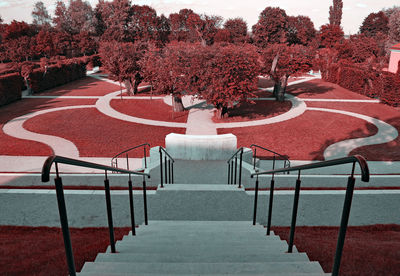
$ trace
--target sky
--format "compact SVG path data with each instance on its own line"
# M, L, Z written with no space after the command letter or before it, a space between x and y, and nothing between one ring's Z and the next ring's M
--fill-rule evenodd
M287 14L293 16L302 15L309 16L318 30L321 25L328 23L329 10L329 6L332 5L333 0L305 0L301 1L297 0L230 0L226 1L210 0L132 0L132 4L147 5L154 7L158 15L163 14L167 16L171 13L177 12L183 8L189 8L200 14L219 15L226 19L230 18L241 17L247 22L249 30L257 21L260 13L266 6L279 7L285 10ZM400 4L399 0L343 0L343 9L342 26L345 34L353 34L357 33L362 22L365 17L372 12L377 12L384 8L389 8ZM31 12L34 4L38 0L0 0L0 15L7 24L13 20L32 22ZM53 15L56 0L42 0L45 4L49 12ZM93 7L97 4L98 0L88 0Z

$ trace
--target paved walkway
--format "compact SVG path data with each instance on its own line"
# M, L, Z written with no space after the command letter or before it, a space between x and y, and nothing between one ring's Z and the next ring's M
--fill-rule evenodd
M71 109L90 108L96 108L105 115L120 120L141 124L166 127L181 128L186 128L186 134L195 135L217 135L217 128L233 128L255 126L277 123L292 119L303 114L306 111L315 111L337 113L361 119L373 124L379 129L375 135L363 138L345 140L331 145L327 147L324 153L325 159L329 159L346 156L354 149L362 146L386 143L392 141L397 138L398 132L394 127L380 120L367 116L352 112L323 108L315 108L307 107L306 102L328 102L369 103L377 103L380 101L374 100L353 100L331 99L303 99L287 94L286 97L292 104L291 109L286 113L270 118L265 119L241 122L223 123L214 123L212 120L214 109L206 104L204 100L197 99L190 96L184 96L182 100L185 107L190 110L187 123L180 123L145 119L124 114L113 109L110 104L111 100L119 97L120 91L116 91L103 96L24 96L24 98L49 98L72 99L98 99L95 105L70 106L47 109L27 114L13 119L5 124L3 128L4 133L17 138L35 141L43 143L51 147L54 154L68 156L74 158L79 158L79 150L72 142L62 138L54 136L35 133L24 129L23 125L25 121L32 118L46 113ZM172 100L171 96L160 97L160 95L152 98L163 99L166 104L172 105ZM115 84L117 83L98 75L91 75L91 77ZM289 83L289 85L293 85L315 79L316 78L307 78ZM144 99L148 99L151 97L145 96L139 96L130 97L124 96L124 98ZM258 98L257 100L274 100L271 98ZM263 90L271 90L271 88L267 88Z

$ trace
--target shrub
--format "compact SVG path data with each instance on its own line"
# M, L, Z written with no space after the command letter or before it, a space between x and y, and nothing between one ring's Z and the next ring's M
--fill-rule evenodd
M30 78L31 88L34 93L38 93L51 88L56 87L83 77L86 76L86 68L85 63L81 60L75 59L67 60L56 65L51 66L46 69L42 68L36 69L31 73Z
M18 74L16 73L11 73L13 74L9 74L0 76L0 106L1 106L20 99L22 90L23 81L22 77Z
M382 75L382 89L380 97L380 100L384 103L393 106L400 106L400 76L389 72L384 72Z

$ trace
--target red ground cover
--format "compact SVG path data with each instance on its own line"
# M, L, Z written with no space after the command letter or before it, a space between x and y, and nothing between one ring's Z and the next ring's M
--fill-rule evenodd
M0 107L0 155L9 155L32 156L46 156L52 154L52 149L46 145L38 142L14 138L5 134L2 130L5 123L12 119L26 114L45 109L65 106L82 105L88 105L95 104L95 100L90 100L86 99L82 100L72 99L63 100L59 99L25 99Z
M131 116L148 119L155 120L177 122L181 122L186 123L188 114L188 111L180 112L173 112L172 107L164 103L164 101L159 99L148 100L122 99L124 100L117 99L111 100L111 107L120 112Z
M296 96L300 98L312 98L335 99L356 99L371 100L371 98L352 92L351 91L341 87L339 85L327 82L320 79L316 79L310 81L290 86L287 87L287 92Z
M306 111L304 114L291 120L275 124L252 127L248 127L229 129L218 129L218 134L232 133L237 136L238 142L238 147L247 146L254 143L268 148L281 154L288 155L290 159L297 160L323 160L323 153L327 146L346 139L353 138L367 137L376 133L377 129L374 125L367 123L363 120L339 114L315 111Z
M340 275L353 276L363 275L374 276L383 275L388 276L393 275L400 275L400 225L375 225L369 226L348 227L341 264ZM328 273L332 272L333 261L337 243L338 227L296 227L294 243L300 252L306 252L311 261L319 261L324 271ZM274 232L287 241L289 237L289 227L273 227Z
M383 104L365 103L338 103L316 102L307 102L307 106L314 107L328 108L349 111L365 115L385 121L397 129L400 134L400 113L398 109ZM383 144L360 147L352 151L351 154L360 154L370 160L383 161L400 160L400 136L393 141Z
M87 77L82 79L51 89L39 94L40 96L44 95L61 96L102 96L107 94L113 92L120 90L120 86L105 81L99 80L91 77Z
M173 128L152 126L133 123L111 118L101 113L94 108L89 109L73 110L60 111L42 115L29 120L25 124L25 129L39 133L58 136L71 141L76 145L82 157L111 157L125 149L139 144L148 143L152 146L160 145L165 147L165 136L171 132L185 134L185 128ZM142 157L143 151L132 152L132 157Z
M61 230L61 228L12 226L0 226L0 259L0 275L68 275L68 270L65 258L65 252ZM109 244L109 239L108 228L85 228L83 229L71 228L71 238L77 272L80 271L86 261L93 261L99 252L104 252ZM118 241L129 232L130 228L115 228L115 237Z
M239 106L228 110L228 117L220 119L213 117L213 121L217 123L234 122L246 121L269 118L280 115L290 110L291 106L291 102L287 101L283 102L264 100L266 101L255 101L255 103L243 103Z

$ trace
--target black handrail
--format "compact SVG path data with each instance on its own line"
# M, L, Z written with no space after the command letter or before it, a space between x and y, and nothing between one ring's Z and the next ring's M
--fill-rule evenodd
M118 168L118 157L119 157L124 154L125 154L127 166L128 171L129 169L129 159L128 152L129 152L138 148L143 147L143 155L145 164L145 168L147 168L147 163L146 150L146 146L148 146L150 151L150 145L149 143L146 143L130 148L119 153L113 157L112 156L111 162L111 166L114 167Z
M254 144L253 144L249 146L253 151L253 169L255 169L256 160L257 156L257 148L273 153L273 170L275 169L275 165L276 157L277 156L281 157L284 161L284 168L289 167L290 167L290 161L288 157L288 156L280 154L276 152L261 146ZM254 147L254 151L253 149Z
M235 184L233 185L237 184L237 164L238 154L240 154L239 157L239 188L241 188L242 178L242 158L244 149L245 148L241 147L227 160L228 166L228 185Z
M161 188L165 187L164 186L164 181L165 183L166 184L173 184L174 182L174 163L175 161L169 153L163 147L159 146L160 164L160 180ZM164 174L166 175L163 175L163 152L164 154L164 164L165 168L164 169Z
M368 165L364 157L357 155L347 157L326 161L297 166L288 168L284 168L261 172L258 172L251 174L252 179L255 175L257 177L256 181L254 205L253 220L253 225L256 225L256 219L257 203L259 184L258 176L261 175L270 174L274 175L276 173L294 171L298 171L298 175L296 182L292 214L289 243L288 248L288 252L291 253L293 249L294 236L295 232L297 212L300 193L301 177L301 171L311 169L333 166L352 163L352 167L351 174L348 179L340 226L332 273L333 276L337 276L339 273L341 259L346 233L347 229L353 194L355 182L354 174L356 162L358 163L361 170L361 180L364 182L368 182L370 178ZM270 230L270 226L272 211L272 204L274 187L274 183L271 181L270 194L270 201L268 215L267 233L269 236Z
M59 213L62 230L67 261L69 273L72 276L76 275L75 265L69 228L62 180L59 174L58 163L82 167L98 169L105 171L105 178L104 182L108 223L110 242L111 252L116 253L115 247L114 228L113 223L111 203L111 196L108 176L107 175L107 171L123 173L129 174L129 179L128 183L129 187L129 193L130 205L131 219L132 235L135 235L135 227L132 184L131 175L139 175L143 176L143 192L145 225L148 225L147 211L147 207L146 184L145 177L150 178L150 175L145 173L116 168L100 164L54 155L48 157L44 163L42 169L41 178L42 182L48 182L50 179L50 171L53 164L55 162L56 175L55 179L56 193Z

